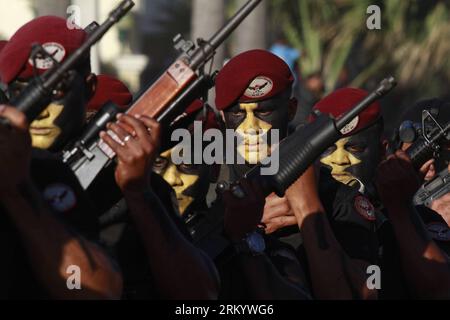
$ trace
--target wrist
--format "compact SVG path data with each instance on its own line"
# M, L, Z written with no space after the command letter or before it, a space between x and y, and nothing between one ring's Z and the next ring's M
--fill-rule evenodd
M121 188L122 192L125 196L134 197L138 197L142 196L145 192L147 192L151 189L149 181L138 181L136 182L130 183L122 187Z
M299 200L289 201L291 209L292 209L296 217L300 216L301 217L305 217L310 215L315 214L318 212L324 212L323 206L322 205L320 201L301 201L301 199Z

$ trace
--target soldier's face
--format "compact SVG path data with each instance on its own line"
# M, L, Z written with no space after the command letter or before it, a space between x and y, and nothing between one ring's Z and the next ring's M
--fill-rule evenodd
M65 93L61 91L56 93L51 103L30 125L30 132L33 147L53 151L57 151L70 141L81 129L84 123L85 115L85 106L87 102L86 83L82 77L78 75L71 85L70 89ZM21 91L29 83L26 81L15 81L9 88L10 94L13 96L19 95Z
M175 191L178 203L179 210L182 216L196 199L205 200L209 185L208 172L207 166L203 165L195 165L187 164L175 165L171 159L171 153L173 149L171 149L161 154L155 161L153 167L153 171L163 177L163 178Z
M64 109L64 105L54 104L50 104L39 116L36 120L31 123L30 127L30 131L32 142L33 147L41 149L50 149L52 145L54 145L61 133L61 128L55 124L56 119L60 116Z
M378 126L374 126L352 136L340 139L331 147L327 151L323 153L320 159L321 164L329 168L334 179L342 183L349 185L353 185L360 181L365 185L371 183L375 173L375 169L381 160L382 150Z
M224 121L227 129L233 129L242 137L241 142L237 147L237 152L250 164L257 164L265 157L269 155L273 146L270 140L270 130L279 130L279 136L282 140L287 134L287 130L289 119L289 101L288 96L280 96L275 98L255 103L240 103L235 105L223 112Z

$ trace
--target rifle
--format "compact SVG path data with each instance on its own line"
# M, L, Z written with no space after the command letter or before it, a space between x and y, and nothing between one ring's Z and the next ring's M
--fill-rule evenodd
M88 55L91 47L95 44L117 23L129 12L134 5L133 0L123 0L109 15L107 19L103 24L99 26L91 24L87 30L88 36L85 42L74 53L59 65L42 46L37 44L33 45L31 56L34 61L38 58L44 57L52 59L53 63L52 67L40 76L36 76L18 96L12 99L9 103L24 113L30 123L39 116L44 109L51 103L52 97L52 91L59 87L68 88L74 75L73 68ZM3 118L0 123L4 125L8 125L8 121Z
M198 40L197 47L193 42L183 40L179 34L174 40L176 49L183 51L180 56L163 74L156 82L136 99L126 113L133 116L138 114L155 118L158 122L166 124L178 115L201 90L210 89L213 85L210 75L205 74L204 67L215 55L215 51L253 10L262 0L250 0L208 41ZM83 188L87 189L104 168L108 167L115 158L115 153L99 138L92 143L86 144L81 142L75 143L75 147L65 152L63 156L64 162L68 163L78 178Z
M415 206L422 205L429 207L431 207L432 202L437 199L450 192L450 173L447 167L437 175L437 176L430 181L421 186L421 187L417 192L414 197L413 202Z
M357 116L375 101L381 98L391 91L397 84L392 76L381 81L378 87L349 111L339 118L335 119L328 115L317 113L317 117L315 121L299 129L287 138L280 142L279 151L279 169L277 173L273 175L261 175L261 169L265 166L261 165L256 166L244 175L243 179L257 180L263 191L266 196L274 192L280 197L283 197L285 192L314 162L326 149L337 141L343 136L340 131ZM231 190L236 197L243 197L246 195L238 183L231 185ZM225 183L221 183L224 185L219 186L219 190L223 191L230 187Z
M450 141L450 122L443 126L442 127L428 110L423 110L422 117L422 126L421 135L406 151L411 160L414 167L418 170L425 163L432 158L439 158L442 150L442 145L446 142ZM425 122L429 119L431 123L431 129L427 129Z

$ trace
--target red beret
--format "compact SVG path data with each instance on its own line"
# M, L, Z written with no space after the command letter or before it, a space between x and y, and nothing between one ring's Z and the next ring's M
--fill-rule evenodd
M245 103L266 100L275 96L292 86L294 81L294 77L288 65L281 59L270 52L263 50L252 50L243 53L230 60L217 75L216 82L216 106L218 110L223 110L231 106L237 101Z
M35 19L21 27L11 38L0 53L0 77L2 82L7 84L18 78L30 78L33 74L32 61L30 58L32 44L37 43L43 46L44 49L51 54L56 61L60 62L69 56L78 48L82 45L85 40L87 35L85 31L81 29L68 29L66 20L62 18L53 16L44 16ZM53 65L49 59L37 59L36 63L37 70L39 74L43 73Z
M314 106L313 111L319 110L322 113L332 115L335 119L339 118L367 96L369 93L361 89L353 88L343 88L335 91L321 100ZM374 124L381 116L381 109L380 104L376 101L361 113L340 131L345 136L350 136ZM313 115L310 120L314 119Z
M8 42L9 41L4 40L0 40L0 51L2 51L4 47L5 47Z
M106 75L97 75L97 84L95 92L93 96L89 102L88 101L87 109L91 111L98 111L103 105L109 101L111 101L120 107L124 109L128 107L132 100L132 95L126 85L117 79L113 77Z

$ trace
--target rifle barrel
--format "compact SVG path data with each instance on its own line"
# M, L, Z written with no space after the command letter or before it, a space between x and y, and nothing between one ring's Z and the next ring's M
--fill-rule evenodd
M209 41L208 40L206 47L202 47L197 49L193 55L190 63L190 67L195 70L207 61L207 60L212 54L224 41L240 24L259 4L263 0L250 0L218 31Z
M109 30L113 26L124 16L128 13L135 4L132 0L123 0L110 14L107 20L90 34L82 46L77 49L65 62L61 64L61 67L56 69L56 71L50 70L50 74L46 80L43 84L46 89L52 88L60 81L62 76L67 72L74 67L74 66L79 60L81 56L85 55L89 52L91 47L103 37ZM44 74L44 80L46 77Z

